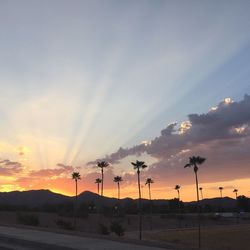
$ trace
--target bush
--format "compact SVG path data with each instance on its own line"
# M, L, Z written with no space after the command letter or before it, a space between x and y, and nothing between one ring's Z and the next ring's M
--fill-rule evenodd
M33 214L24 214L18 213L17 216L17 221L21 224L33 226L38 226L40 224L39 217L37 215Z
M99 230L100 234L107 235L110 233L108 227L100 223L99 224Z
M55 221L56 225L61 228L67 230L73 230L73 227L71 222L70 221L66 221L59 219Z
M117 221L113 221L110 226L110 231L114 233L119 236L123 236L125 231L125 229L121 224L121 223Z

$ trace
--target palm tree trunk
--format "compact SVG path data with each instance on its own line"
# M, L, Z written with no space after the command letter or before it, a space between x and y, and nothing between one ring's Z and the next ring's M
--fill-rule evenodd
M152 230L152 206L151 191L151 187L150 183L148 184L149 188L149 192L150 206L150 230Z
M196 182L196 186L197 200L198 204L199 202L199 191L198 180L198 176L196 171L195 173Z
M97 188L98 194L99 196L99 183L97 183Z
M180 215L180 191L178 190L177 189L178 193L178 203L179 213Z
M200 249L201 247L201 230L200 219L200 215L201 211L200 210L199 197L199 193L198 178L197 171L195 171L196 185L197 200L198 212L198 245Z
M75 198L74 215L74 227L76 230L76 219L77 205L77 196L78 192L77 187L77 178L75 181L75 191L76 189Z
M222 199L222 190L220 190L220 195Z
M119 182L117 182L118 186L118 200L120 200L120 186Z
M203 192L204 191L200 190L201 196L202 201L203 199Z
M101 186L101 196L103 196L103 186L104 180L103 167L101 170L102 179Z
M139 170L137 171L138 177L138 184L139 198L138 203L139 207L138 209L139 211L138 210L139 214L139 237L140 241L142 238L142 219L141 204L141 194L140 179L140 172Z
M181 212L180 199L180 193L179 189L177 190L178 194L178 209L179 217L178 215L179 221L179 229L181 226Z

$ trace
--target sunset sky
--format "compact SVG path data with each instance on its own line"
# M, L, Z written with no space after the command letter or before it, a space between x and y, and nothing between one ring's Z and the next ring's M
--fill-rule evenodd
M206 198L219 196L218 186L224 186L223 195L234 197L233 188L239 189L239 194L250 196L250 1L165 1L129 0L125 1L107 0L42 0L0 0L0 191L47 189L69 195L74 195L74 184L71 178L72 171L79 171L83 177L78 186L80 191L88 190L96 192L95 178L100 177L100 171L95 166L96 159L107 160L111 164L105 173L104 195L116 197L116 185L112 180L115 175L123 176L121 196L137 197L136 177L130 161L144 160L149 167L142 173L142 181L149 177L153 178L152 193L153 198L173 198L177 196L174 185L181 185L181 199L186 200L195 200L194 175L192 170L183 168L189 156L200 155L208 159L199 169L199 178ZM147 187L143 187L143 197L148 198Z

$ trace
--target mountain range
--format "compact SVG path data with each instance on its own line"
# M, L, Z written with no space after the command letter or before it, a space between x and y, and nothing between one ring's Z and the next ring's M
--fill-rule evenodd
M74 200L75 197L66 196L61 194L55 193L49 190L32 190L28 191L20 191L4 192L0 192L0 205L24 206L31 207L37 207L46 204L58 204L66 202L70 202ZM92 203L96 205L114 206L117 202L117 198L102 197L95 193L88 191L80 193L77 200L81 203ZM223 198L217 198L205 199L201 201L201 205L218 206L232 208L236 206L236 200L228 197ZM128 198L124 198L119 201L120 205L126 205L136 203L137 199ZM154 204L159 206L164 205L168 205L170 200L157 199L152 201ZM195 205L195 201L190 202L182 202L186 205ZM143 199L144 202L149 202L149 200Z

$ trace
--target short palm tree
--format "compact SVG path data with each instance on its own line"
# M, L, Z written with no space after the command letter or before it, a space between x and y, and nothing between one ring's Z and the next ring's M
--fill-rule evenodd
M179 212L178 210L179 214L181 214L181 210L180 195L180 187L181 189L180 185L176 185L175 188L176 191L177 189L178 199L178 208ZM179 220L179 228L181 225L181 220Z
M219 187L220 192L220 196L222 199L222 195L223 187Z
M233 192L234 192L236 196L236 201L238 197L238 189L234 189Z
M97 188L98 194L99 196L100 183L102 183L102 180L99 178L98 177L95 181L96 185L97 183Z
M201 187L199 188L201 196L201 200L203 200L203 188Z
M124 181L123 180L121 176L115 176L113 181L116 183L117 183L118 191L118 201L120 198L120 182Z
M149 178L147 178L145 184L146 185L148 185L149 193L150 207L150 230L152 230L152 207L153 203L152 205L151 192L151 184L155 183L154 182L153 179Z
M178 199L180 202L180 187L181 186L177 185L175 187L176 192L177 190L178 195Z
M75 201L74 216L74 227L76 227L76 215L77 205L78 189L78 180L82 179L81 178L80 173L78 172L73 172L72 175L72 179L75 180Z
M138 159L136 162L132 162L130 163L134 166L134 170L135 169L137 173L138 184L139 200L138 198L139 215L139 238L141 241L142 237L142 221L141 204L141 191L140 178L140 174L141 170L145 169L148 166L144 164L146 163L142 161L138 161Z
M154 182L151 178L147 178L145 184L146 185L148 185L149 193L149 199L151 202L151 184L155 183Z
M199 191L198 176L197 171L198 173L198 165L200 165L204 163L206 159L199 156L191 156L193 157L189 157L189 163L187 163L184 167L184 168L189 167L193 167L193 168L195 175L196 186L197 202L199 208ZM198 238L199 245L199 249L201 246L201 238L200 221L200 216L198 216L199 222L198 234L199 240ZM199 215L200 213L200 207L199 209Z
M97 167L101 168L101 177L102 175L101 181L102 179L101 186L101 196L103 196L103 192L104 178L104 168L108 167L109 165L109 163L105 161L100 161L102 162L97 162Z

